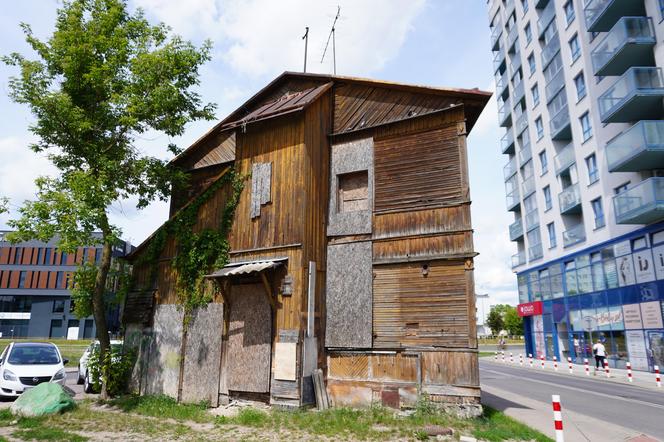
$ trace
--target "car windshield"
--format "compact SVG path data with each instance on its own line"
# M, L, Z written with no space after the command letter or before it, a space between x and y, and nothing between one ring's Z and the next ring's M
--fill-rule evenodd
M39 365L56 364L60 362L60 358L55 346L49 345L18 345L13 347L8 359L8 363L16 365Z

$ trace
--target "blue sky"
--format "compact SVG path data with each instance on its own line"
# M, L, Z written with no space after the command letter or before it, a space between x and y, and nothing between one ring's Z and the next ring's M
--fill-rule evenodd
M308 71L332 73L331 57L319 63L337 6L341 5L341 18L337 26L337 73L432 86L477 88L494 91L486 3L478 0L358 0L337 2L296 0L130 0L130 8L142 7L150 20L168 23L175 32L199 44L209 37L214 43L213 60L203 68L200 90L205 99L218 104L217 118L223 117L282 71L302 69L304 27L310 26ZM476 260L476 292L491 294L491 303L503 302L516 303L516 280L509 267L514 245L509 241L507 227L511 220L506 211L502 167L507 159L500 154L496 102L492 97L468 140L475 248L480 254ZM0 151L4 155L0 167L0 195L10 196L13 209L34 195L34 177L53 172L47 160L29 151L31 117L26 107L12 103L7 97L7 83L14 70L0 65ZM5 9L0 17L0 55L15 51L30 55L19 27L20 22L30 23L38 37L46 38L52 30L56 9L60 3L55 0L22 0ZM124 237L138 244L167 218L167 205L158 202L138 213L131 201L124 201L112 209L112 220L123 229ZM136 141L145 152L166 157L164 145L172 140L184 148L209 128L212 122L198 122L190 125L184 137L173 140L157 133ZM0 227L4 228L11 214L0 217Z

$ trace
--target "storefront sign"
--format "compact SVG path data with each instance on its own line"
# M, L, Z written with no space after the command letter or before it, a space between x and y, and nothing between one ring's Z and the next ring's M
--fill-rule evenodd
M648 361L644 335L643 331L627 331L625 334L626 340L626 344L632 368L639 370L648 370Z
M634 253L634 262L636 281L640 283L650 282L655 280L655 270L651 251L648 249Z
M535 301L535 302L520 304L517 307L517 311L519 316L524 317L537 315L541 315L543 311L542 306L542 301Z
M632 255L627 255L616 259L616 264L618 272L618 281L620 286L634 285L636 282L632 258Z
M650 302L640 303L641 308L641 312L643 323L643 327L648 329L663 328L662 313L660 303L659 301L654 301Z
M622 306L623 312L624 321L625 329L642 329L643 327L640 308L639 304L627 304Z
M656 272L657 279L664 279L664 245L659 245L661 246L654 247L652 250L654 257L654 264Z
M596 314L597 326L601 328L617 324L623 322L623 315L620 309L615 310L605 310Z

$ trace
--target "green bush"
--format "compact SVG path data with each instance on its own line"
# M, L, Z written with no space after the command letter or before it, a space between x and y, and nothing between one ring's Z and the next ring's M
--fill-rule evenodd
M106 353L107 362L109 360L109 376L106 380L107 386L107 391L110 396L118 396L127 392L131 375L136 359L136 354L135 350L122 351L112 350ZM91 352L87 365L91 382L95 391L99 391L103 374L101 367L99 350Z

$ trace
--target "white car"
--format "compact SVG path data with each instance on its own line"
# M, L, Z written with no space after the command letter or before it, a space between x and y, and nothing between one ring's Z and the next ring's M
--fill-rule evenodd
M41 383L52 382L64 385L66 377L64 364L68 363L68 359L63 359L57 346L51 343L11 342L0 356L0 396L9 397L17 397L25 391Z
M99 341L95 341L87 347L79 361L77 383L80 384L84 384L84 391L87 393L92 393L95 381L91 379L87 364L92 352L98 352L100 347ZM111 348L111 352L118 352L122 350L123 340L110 340Z

